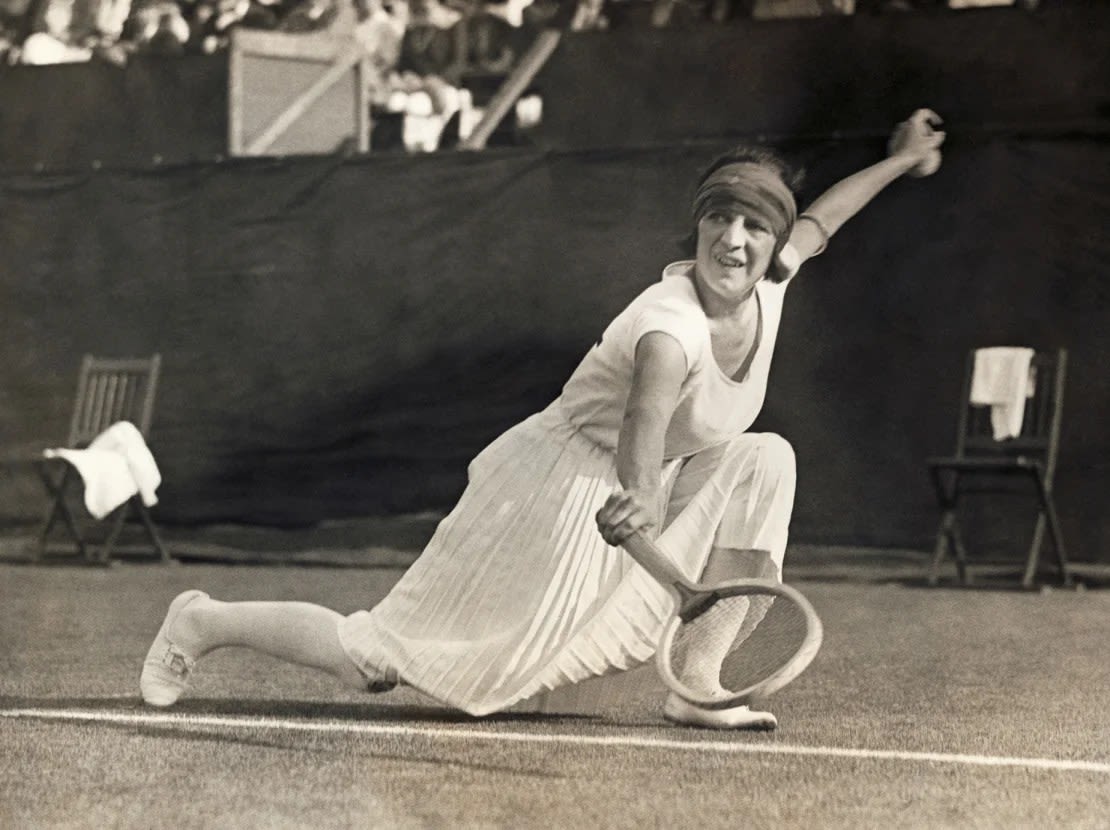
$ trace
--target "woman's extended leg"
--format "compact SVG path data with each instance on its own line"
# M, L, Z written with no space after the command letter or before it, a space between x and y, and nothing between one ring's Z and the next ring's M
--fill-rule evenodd
M322 606L301 602L220 602L199 591L188 591L174 600L145 660L140 685L144 700L152 705L165 706L174 703L186 687L189 673L196 660L219 648L232 646L248 648L288 662L322 671L353 687L366 688L368 680L349 657L340 642L338 634L339 613Z

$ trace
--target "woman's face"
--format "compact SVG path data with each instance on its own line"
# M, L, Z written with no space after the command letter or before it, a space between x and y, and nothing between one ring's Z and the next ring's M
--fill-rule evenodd
M707 211L698 222L695 276L704 299L714 298L717 302L726 305L741 302L749 296L755 285L765 274L770 266L776 242L774 234L769 225L762 219L724 208L714 208Z

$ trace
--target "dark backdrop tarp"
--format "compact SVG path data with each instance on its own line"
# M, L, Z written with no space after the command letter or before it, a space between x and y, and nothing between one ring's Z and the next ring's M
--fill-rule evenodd
M74 175L11 175L0 178L0 337L0 432L8 445L64 436L79 355L163 353L166 368L150 441L165 475L157 516L172 523L223 520L298 523L333 517L448 506L464 484L466 461L500 430L554 398L565 375L621 306L657 276L684 230L691 177L720 147L694 144L681 148L585 153L508 152L423 157L260 161ZM936 519L922 460L950 449L964 353L972 345L1020 343L1072 351L1059 487L1066 531L1081 558L1106 556L1110 533L1104 518L1110 484L1107 263L1110 145L1100 140L964 140L953 136L943 171L928 180L901 180L842 232L789 291L762 427L779 431L794 442L801 472L794 539L927 546ZM881 141L787 147L811 169L807 194L881 155ZM10 476L0 480L0 507L7 517L33 515L42 506Z

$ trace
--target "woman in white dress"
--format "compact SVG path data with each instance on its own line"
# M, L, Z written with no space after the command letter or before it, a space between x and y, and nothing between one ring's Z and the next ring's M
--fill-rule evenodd
M402 682L475 716L498 712L547 690L641 664L650 657L671 607L666 592L618 546L633 531L647 532L687 576L780 576L794 495L795 473L792 449L780 436L747 432L762 406L785 293L802 262L821 251L840 226L897 177L935 166L944 134L931 128L935 114L921 109L896 131L889 157L833 185L798 217L785 165L764 150L740 149L717 160L700 180L693 208L695 259L672 264L612 322L550 406L504 433L470 463L468 487L416 562L378 606L345 617L322 606L295 602L221 602L195 590L175 598L145 660L140 686L145 702L164 707L178 700L196 660L221 646L246 647L328 673L352 685L380 690ZM671 695L663 711L673 721L722 728L771 728L774 716L742 707L721 711L701 710Z

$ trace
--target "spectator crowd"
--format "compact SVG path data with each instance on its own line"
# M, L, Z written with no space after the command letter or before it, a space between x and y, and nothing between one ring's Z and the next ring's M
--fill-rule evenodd
M460 141L482 116L474 99L488 95L507 74L539 29L551 27L581 31L640 25L659 28L745 17L758 19L914 11L927 9L1014 5L1031 10L1042 0L0 0L0 63L36 65L98 61L122 67L135 55L166 57L213 54L227 47L236 28L295 34L317 34L353 39L365 53L369 67L369 96L383 137L393 116L395 144L416 152L447 146L445 135ZM526 130L542 118L542 103L537 95L525 95L514 110L515 122Z
M530 0L482 3L477 0L255 0L0 0L0 55L10 64L22 63L36 65L104 60L118 65L126 62L129 56L142 53L164 56L213 53L227 46L232 29L240 27L289 33L330 32L355 37L373 51L382 51L387 62L392 54L399 53L400 43L407 29L449 31L463 18L491 18L510 28L523 26Z
M291 33L322 31L352 32L374 50L383 50L385 62L400 51L401 40L411 28L416 40L433 41L436 33L452 30L463 17L485 25L481 38L507 40L504 29L553 24L574 30L605 29L615 21L644 19L657 28L693 18L721 21L738 17L773 18L915 10L941 7L956 8L1017 5L1029 9L1039 6L1041 0L0 0L0 57L9 63L48 64L103 59L119 65L134 53L172 55L213 53L227 45L231 30L238 26Z

